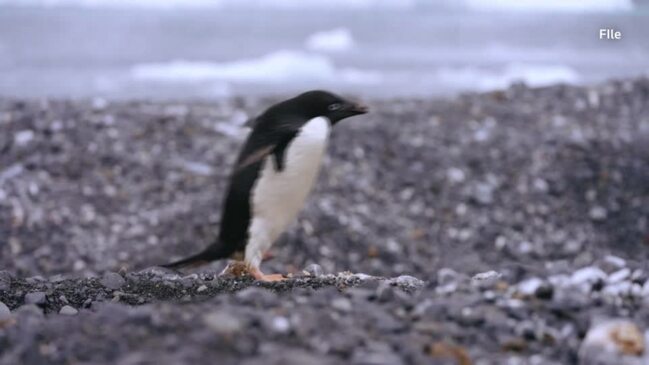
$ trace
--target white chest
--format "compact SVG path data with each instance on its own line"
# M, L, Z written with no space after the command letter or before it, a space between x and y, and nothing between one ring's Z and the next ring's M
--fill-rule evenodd
M311 189L318 174L327 143L330 130L330 123L326 118L320 117L309 120L302 128L296 137L289 144L285 153L284 169L277 172L270 156L265 160L257 182L253 189L251 200L252 216L253 220L249 232L250 243L257 243L254 241L264 241L266 246L272 244L277 238L295 218L297 214L303 206L306 198Z

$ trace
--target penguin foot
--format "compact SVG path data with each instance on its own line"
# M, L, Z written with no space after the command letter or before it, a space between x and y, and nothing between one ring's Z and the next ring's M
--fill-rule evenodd
M232 261L228 263L228 264L219 275L230 275L236 277L240 277L244 276L248 274L249 270L247 266L244 262L240 261Z
M286 278L281 274L264 274L257 268L251 268L250 270L250 274L257 280L261 281L272 282L286 280Z

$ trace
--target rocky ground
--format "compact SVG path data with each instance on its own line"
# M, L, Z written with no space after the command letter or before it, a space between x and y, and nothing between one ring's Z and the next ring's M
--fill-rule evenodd
M0 269L0 358L0 364L144 364L148 363L359 364L648 364L649 296L649 80L641 78L585 87L556 86L534 90L518 84L504 91L460 96L451 100L399 100L370 102L372 113L337 125L319 182L299 220L276 245L272 258L262 265L267 270L293 274L288 282L264 285L247 279L215 278L223 263L181 275L148 267L193 253L216 237L221 199L230 166L246 132L240 125L274 99L181 103L0 100Z

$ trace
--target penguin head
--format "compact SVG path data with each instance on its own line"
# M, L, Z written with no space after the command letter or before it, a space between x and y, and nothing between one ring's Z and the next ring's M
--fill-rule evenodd
M343 119L353 116L367 113L369 109L365 105L345 99L330 92L318 90L312 90L299 95L290 101L296 106L298 112L310 119L320 116L326 117L334 124Z

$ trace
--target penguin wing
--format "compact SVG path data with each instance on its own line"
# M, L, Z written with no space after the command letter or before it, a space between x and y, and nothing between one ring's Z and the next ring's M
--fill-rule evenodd
M279 128L262 140L256 141L253 134L244 149L235 168L235 174L260 161L272 154L275 170L279 172L283 171L285 163L285 152L289 144L299 133L297 129L291 128Z

